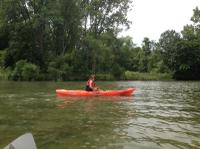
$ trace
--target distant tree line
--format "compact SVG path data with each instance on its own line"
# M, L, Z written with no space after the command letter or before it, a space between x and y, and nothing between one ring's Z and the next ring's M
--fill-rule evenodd
M132 72L143 73L164 73L172 75L174 79L191 80L200 79L200 11L198 7L194 9L194 13L191 19L194 23L191 25L186 25L181 33L169 30L162 33L158 42L152 41L145 36L141 47L136 46L130 37L119 37L118 35L121 30L126 27L128 29L131 22L127 18L127 14L132 4L132 0L0 0L0 69L8 72L8 78L12 80L79 80L86 79L89 74L94 73L105 79L118 79L131 78Z

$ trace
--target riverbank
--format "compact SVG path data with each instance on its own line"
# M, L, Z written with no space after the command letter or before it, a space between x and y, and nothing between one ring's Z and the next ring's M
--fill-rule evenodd
M125 73L124 80L145 80L143 81L148 80L167 80L165 81L169 80L173 80L172 77L172 75L168 73L148 73L136 72L126 71Z
M149 73L145 72L147 73L140 72L126 71L121 77L117 79L111 74L96 74L97 80L105 81L109 81L124 80L130 81L134 80L149 81L164 81L173 80L171 75L167 73Z
M126 71L121 77L117 79L111 74L97 74L96 77L97 75L97 80L103 80L101 81L107 80L105 81L116 80L129 80L127 81L136 80L147 81L151 80L154 81L152 80L158 81L158 80L162 81L173 80L172 77L172 75L167 73L146 73L138 72Z
M167 73L146 73L140 72L126 71L120 76L122 77L115 77L111 74L107 73L97 73L96 76L97 80L104 81L108 81L125 80L130 80L128 81L135 80L147 81L150 80L158 80L162 81L162 80L166 81L169 80L173 80L172 77L172 75ZM47 75L43 75L42 79L40 78L34 80L37 81L80 81L87 80L88 76L89 75L72 75L67 77L65 77L69 79L63 80L58 79L54 78L53 80L49 78L48 79L49 74L45 74ZM0 69L0 80L9 80L9 77L12 72L10 70L6 69ZM23 80L26 81L31 81L29 80ZM33 79L32 81L34 81Z

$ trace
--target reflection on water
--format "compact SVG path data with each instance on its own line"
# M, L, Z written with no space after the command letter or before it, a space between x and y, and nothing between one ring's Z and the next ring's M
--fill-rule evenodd
M110 102L108 101L112 102L127 101L132 101L133 99L133 97L131 96L126 96L128 97L124 96L118 97L113 96L115 97L110 96L112 97L102 96L99 96L95 97L57 97L58 102L59 100L61 101L59 105L58 103L58 108L67 108L67 106L76 102L82 101L86 101L85 102L86 107L87 105L91 105L91 103L94 104L99 101L103 101L106 102L106 101Z
M104 89L117 89L135 86L137 89L134 96L130 97L73 97L59 98L55 96L55 88L81 89L84 85L84 82L65 82L61 83L47 82L36 82L32 83L22 82L0 82L0 148L1 148L17 137L26 132L32 132L36 141L36 143L39 149L47 149L85 148L120 149L145 148L167 148L199 148L200 144L200 82L174 82L144 81L123 82L98 82L99 86Z

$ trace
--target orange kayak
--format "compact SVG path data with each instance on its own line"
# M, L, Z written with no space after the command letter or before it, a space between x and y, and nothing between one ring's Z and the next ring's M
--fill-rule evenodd
M93 91L77 90L71 90L61 89L57 89L56 92L57 96L63 96L61 97L66 96L129 96L133 95L133 94L135 90L135 88L126 88L128 89L118 90L105 90Z

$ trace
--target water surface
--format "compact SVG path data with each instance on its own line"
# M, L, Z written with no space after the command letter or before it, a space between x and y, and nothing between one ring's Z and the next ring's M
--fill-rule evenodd
M200 144L200 82L174 82L144 81L134 81L124 82L121 81L117 82L97 82L102 89L120 89L134 86L137 89L134 96L128 97L101 97L59 98L55 96L55 88L84 89L84 82L0 82L0 149L19 136L27 132L31 132L34 136L38 149L69 149L73 148L80 149L85 148L90 149L119 149L146 148L150 149L163 148L169 149L184 148L199 148Z

